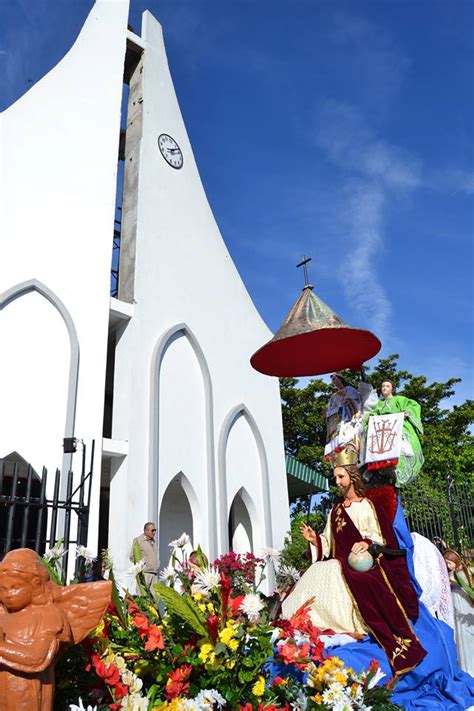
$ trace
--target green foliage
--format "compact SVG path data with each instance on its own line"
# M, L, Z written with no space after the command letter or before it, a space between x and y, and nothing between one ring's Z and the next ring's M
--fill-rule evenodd
M109 569L109 580L111 581L112 585L111 600L115 607L117 614L119 620L123 627L127 627L126 611L125 609L117 587L113 569Z
M191 627L195 632L203 637L208 637L208 633L204 617L196 604L190 596L182 595L173 589L161 583L157 583L153 585L154 591L158 597L162 599L169 612L179 617Z

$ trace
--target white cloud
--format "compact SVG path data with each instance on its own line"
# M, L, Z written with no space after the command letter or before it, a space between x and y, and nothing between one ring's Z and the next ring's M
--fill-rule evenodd
M407 152L376 135L357 108L346 103L329 100L322 104L318 116L317 144L324 151L329 162L341 170L338 198L333 205L334 217L343 247L344 260L339 279L351 304L383 341L389 337L389 325L392 309L388 296L378 275L376 259L384 250L384 229L385 209L389 201L409 194L421 184L421 167L418 160Z

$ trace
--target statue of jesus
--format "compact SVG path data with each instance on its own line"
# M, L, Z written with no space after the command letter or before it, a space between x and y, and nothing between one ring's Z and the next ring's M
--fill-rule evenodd
M418 599L410 580L405 558L400 557L389 559L379 554L370 570L363 572L353 569L348 562L349 555L367 551L370 544L377 543L392 549L398 549L398 543L391 522L380 505L365 497L364 485L356 465L358 453L351 449L346 449L334 456L334 476L342 500L333 507L323 533L319 534L303 523L302 534L310 544L313 562L284 601L282 607L283 617L290 618L302 604L312 599L310 613L313 623L320 629L360 636L370 634L384 650L395 676L406 673L419 664L426 654L415 634L410 621L416 621L418 614Z

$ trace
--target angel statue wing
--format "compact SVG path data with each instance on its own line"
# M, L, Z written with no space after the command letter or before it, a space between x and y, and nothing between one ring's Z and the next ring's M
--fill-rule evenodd
M71 628L74 644L80 643L99 623L103 616L111 599L112 585L111 581L100 581L89 583L84 583L63 587L55 602L60 606L68 621Z

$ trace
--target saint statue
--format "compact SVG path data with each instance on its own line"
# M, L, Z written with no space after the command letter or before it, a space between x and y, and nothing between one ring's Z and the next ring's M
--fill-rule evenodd
M53 706L54 686L54 667L59 655L69 645L78 643L97 626L105 611L110 600L112 583L108 581L72 585L61 587L52 581L46 568L37 554L30 549L18 549L8 553L0 564L0 711L51 711Z
M403 413L404 417L403 421L400 452L395 463L396 486L401 486L410 482L418 475L424 463L424 459L419 438L423 433L423 426L421 420L421 408L417 402L404 396L395 395L393 384L390 380L384 380L381 387L382 398L370 412L368 416L379 416ZM384 467L384 461L373 464L368 464L368 469Z
M300 579L282 604L282 616L288 619L305 603L311 600L310 614L312 621L319 629L348 634L360 638L368 634L383 648L396 677L409 671L419 664L426 654L415 634L411 622L418 618L418 599L410 579L405 557L388 558L378 553L371 568L362 572L351 567L348 560L350 554L365 554L372 543L398 550L398 542L391 523L384 509L377 500L373 501L365 497L365 488L357 466L357 452L349 447L333 456L334 475L342 500L333 507L323 533L318 534L304 523L302 527L302 534L310 544L313 563Z
M328 459L333 453L349 445L359 452L363 435L363 415L372 410L377 401L376 392L370 384L361 381L357 389L351 385L346 383L340 374L334 373L331 377L331 381L336 390L330 398L327 406L326 419L327 426L325 454Z

